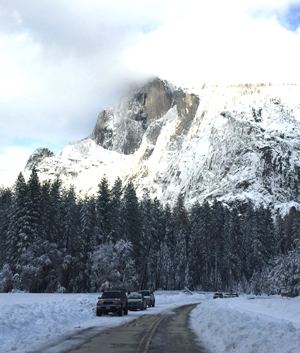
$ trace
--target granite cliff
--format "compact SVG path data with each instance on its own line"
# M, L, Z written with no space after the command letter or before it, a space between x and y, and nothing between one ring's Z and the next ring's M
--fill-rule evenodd
M125 185L130 179L135 185L140 196L146 187L153 197L157 197L163 202L174 202L180 193L188 204L198 201L217 199L227 204L242 203L250 200L257 204L271 205L284 211L293 205L297 207L300 200L300 87L293 85L240 85L224 87L212 86L203 88L195 92L175 86L167 81L156 78L137 89L133 90L115 106L102 111L90 136L80 141L68 144L60 154L56 155L45 149L40 149L33 154L24 169L28 176L33 166L37 167L41 181L58 176L67 184L74 184L79 192L94 192L103 175L107 176L111 183L119 176Z

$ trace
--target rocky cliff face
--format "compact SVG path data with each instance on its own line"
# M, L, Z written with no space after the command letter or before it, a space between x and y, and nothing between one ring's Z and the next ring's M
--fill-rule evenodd
M80 190L94 192L104 173L113 182L118 175L125 183L132 179L140 195L145 187L150 190L151 195L160 199L164 202L174 202L179 193L183 194L187 204L206 199L217 199L227 204L240 203L251 200L256 204L272 205L284 209L299 203L300 161L300 88L296 86L241 85L232 87L206 87L194 93L178 88L163 80L155 79L130 94L117 105L101 112L91 136L79 142L70 144L57 156L51 155L39 159L31 158L25 169L28 175L33 165L37 167L41 180L59 175L65 183L72 183Z
M126 155L132 154L140 147L143 137L149 126L162 117L169 111L172 106L177 105L178 114L184 122L182 128L189 126L196 113L199 103L199 97L185 93L181 90L176 90L169 84L165 81L154 79L138 91L133 92L116 107L102 111L99 116L91 137L96 143L106 149L115 151Z
M46 158L54 156L54 153L47 148L38 148L30 157L25 168L31 170L35 167L36 167L43 162L42 161Z

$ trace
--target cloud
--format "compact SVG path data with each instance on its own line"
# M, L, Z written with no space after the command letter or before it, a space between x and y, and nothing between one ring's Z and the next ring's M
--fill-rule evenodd
M10 147L6 149L2 149L0 156L0 167L1 165L0 174L0 187L5 186L9 186L13 185L16 180L18 175L22 170L33 150L29 149L16 147ZM8 167L7 169L3 169L3 166Z
M132 80L143 80L152 75L156 75L179 82L249 82L300 81L298 66L299 60L299 33L284 26L278 14L289 12L292 2L283 0L243 1L232 0L207 2L196 0L151 0L114 0L110 1L94 0L85 1L81 0L29 0L25 1L11 0L2 0L0 8L0 156L9 156L8 149L18 148L28 150L43 146L58 152L66 143L86 137L91 133L99 112L106 106L114 104ZM2 170L20 162L11 153L11 158L0 159ZM289 23L289 16L285 16L285 22ZM24 163L18 167L24 168Z
M288 31L277 20L276 16L264 18L253 16L253 3L242 2L242 6L236 2L210 2L210 6L188 0L185 4L190 13L183 12L181 18L174 18L156 31L141 35L139 45L132 51L130 59L138 67L144 66L161 75L181 81L201 81L217 83L258 82L279 82L292 83L300 81L300 74L297 68L300 57L299 34ZM281 9L284 3L279 1L275 7L267 1L258 5L263 7L265 13L269 9ZM150 55L143 57L144 51L148 51Z
M17 123L15 127L22 126L22 121L34 123L33 133L45 134L44 123L50 128L62 130L67 134L75 123L81 125L88 119L95 121L98 112L104 104L111 104L122 88L135 72L123 59L128 47L136 45L136 34L143 31L144 26L156 26L157 21L154 17L154 12L146 22L144 11L128 11L128 16L123 19L125 8L124 2L117 2L118 11L114 11L114 7L102 1L87 2L81 1L31 1L21 2L4 0L0 9L1 17L6 18L6 26L2 25L0 39L1 57L1 79L0 87L1 103L5 106L10 120L14 118ZM139 9L138 2L132 2L133 8ZM42 121L41 128L36 125Z

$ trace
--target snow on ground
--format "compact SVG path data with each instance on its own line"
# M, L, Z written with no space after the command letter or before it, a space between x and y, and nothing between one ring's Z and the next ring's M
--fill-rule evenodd
M207 300L202 302L191 314L190 324L199 339L209 352L228 353L300 353L300 297L294 298L282 298L279 296L252 297L244 296L238 298Z
M200 303L191 315L190 325L209 353L219 352L234 353L300 353L300 297L291 299L274 296L251 299L247 296L227 299L212 299L212 293L201 294L196 292L192 295L177 291L155 291L156 306L140 312L129 311L129 315L120 317L111 315L99 317L95 316L95 310L98 294L40 294L16 293L0 294L0 353L34 353L32 352L55 353L66 352L79 345L104 330L122 325L144 314L155 314L170 310L174 307L190 303Z

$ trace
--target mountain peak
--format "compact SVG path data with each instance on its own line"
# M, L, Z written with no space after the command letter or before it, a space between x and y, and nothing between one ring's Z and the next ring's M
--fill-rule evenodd
M36 149L31 155L28 160L25 168L31 170L35 167L36 167L46 158L54 156L55 154L47 148L43 147Z
M151 123L161 118L170 110L172 106L177 105L178 109L178 114L182 117L186 115L190 117L191 115L195 116L200 101L195 97L197 96L186 93L181 89L177 89L168 82L155 77L138 89L131 91L128 96L119 103L116 107L103 110L99 115L91 137L97 144L109 150L113 150L125 154L132 154L140 147L144 134Z
M217 200L229 205L235 203L242 204L250 200L255 204L271 205L286 210L291 203L296 204L300 203L300 123L299 86L241 85L224 87L212 86L204 86L195 94L155 77L142 86L131 90L129 94L116 105L101 112L91 135L86 139L70 144L58 155L39 153L27 165L26 171L37 165L41 180L59 176L63 182L75 185L79 191L96 192L101 177L105 174L111 183L119 176L125 185L128 181L133 181L140 196L146 187L153 197L157 197L164 203L174 203L179 194L183 195L186 203L191 204L196 201Z

